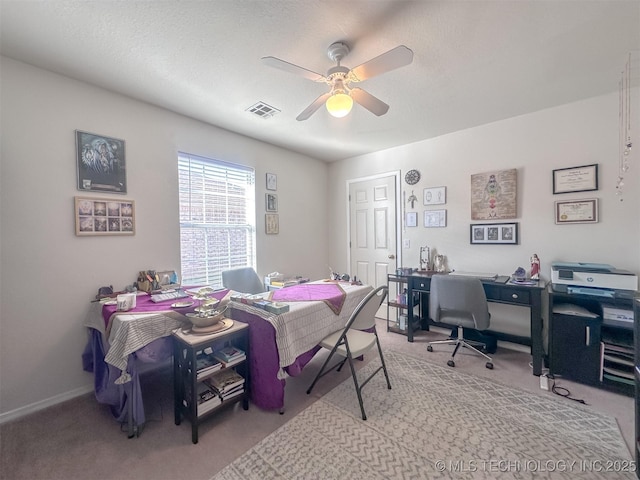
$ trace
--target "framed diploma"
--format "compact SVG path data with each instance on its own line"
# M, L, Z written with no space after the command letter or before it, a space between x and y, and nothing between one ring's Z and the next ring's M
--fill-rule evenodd
M598 223L598 199L585 199L581 200L561 201L555 202L555 223L559 224L594 223Z
M560 169L553 170L553 194L590 191L598 190L598 164L589 165Z

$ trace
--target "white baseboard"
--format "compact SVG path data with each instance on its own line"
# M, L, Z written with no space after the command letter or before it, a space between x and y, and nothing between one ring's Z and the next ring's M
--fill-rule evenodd
M13 420L58 404L86 394L93 391L93 385L88 385L83 387L52 397L0 414L0 424Z

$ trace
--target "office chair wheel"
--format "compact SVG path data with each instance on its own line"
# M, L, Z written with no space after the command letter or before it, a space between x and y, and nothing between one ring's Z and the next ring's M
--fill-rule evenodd
M433 352L433 347L430 345L427 346L427 351L429 352Z
M455 362L453 360L449 360L447 363L447 365L451 367L455 367Z
M494 367L493 363L491 362L487 362L486 364L486 368L489 369L493 369Z

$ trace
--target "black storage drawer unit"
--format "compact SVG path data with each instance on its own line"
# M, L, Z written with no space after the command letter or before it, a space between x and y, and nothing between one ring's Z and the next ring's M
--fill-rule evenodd
M554 313L549 332L550 368L550 373L590 385L596 385L600 383L601 347L601 328L602 320L600 316L594 317L586 317L574 315L567 315Z

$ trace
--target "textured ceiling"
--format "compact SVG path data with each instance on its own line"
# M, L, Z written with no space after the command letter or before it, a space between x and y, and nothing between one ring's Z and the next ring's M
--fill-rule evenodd
M540 1L536 0L484 1L316 0L208 1L0 1L0 47L3 55L127 95L229 130L330 162L421 140L601 94L617 91L620 75L630 51L636 56L640 48L640 1ZM342 63L352 68L403 43L415 52L412 64L357 84L391 106L387 114L378 118L357 104L348 117L332 119L322 107L309 120L298 122L295 117L329 87L262 64L260 58L271 55L323 74L334 65L326 54L327 47L337 40L347 43L352 50ZM267 120L248 113L247 108L262 101L282 111Z

